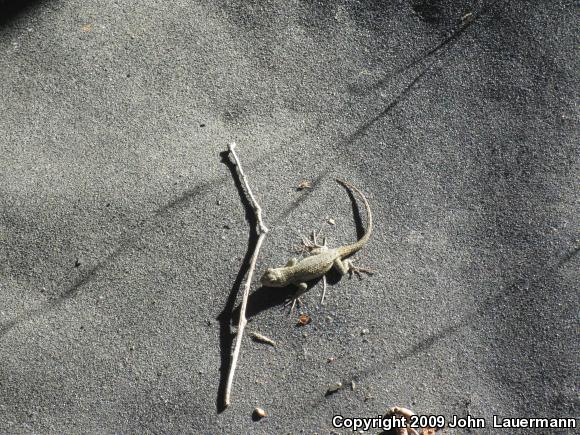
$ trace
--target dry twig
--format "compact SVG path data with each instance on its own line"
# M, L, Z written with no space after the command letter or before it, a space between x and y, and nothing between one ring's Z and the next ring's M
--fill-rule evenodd
M255 249L251 257L250 266L244 287L241 306L235 346L232 355L230 370L228 376L224 398L224 404L226 408L230 405L230 400L231 392L235 370L237 366L244 330L247 323L246 315L246 311L249 293L256 265L258 254L264 239L269 230L262 221L262 210L254 196L235 150L235 143L232 142L228 147L229 152L233 157L240 176L250 200L250 203L255 214L258 228L258 238Z

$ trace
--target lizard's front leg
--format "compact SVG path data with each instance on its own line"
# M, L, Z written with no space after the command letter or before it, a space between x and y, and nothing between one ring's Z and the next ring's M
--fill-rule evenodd
M290 312L291 314L297 302L301 305L303 304L300 298L303 294L305 294L308 289L308 287L307 283L303 282L301 283L295 284L298 288L298 289L295 294L291 297L285 305L286 306L290 304L291 301L291 305Z
M285 266L286 267L290 267L294 266L298 263L298 259L294 258L290 258L287 262Z

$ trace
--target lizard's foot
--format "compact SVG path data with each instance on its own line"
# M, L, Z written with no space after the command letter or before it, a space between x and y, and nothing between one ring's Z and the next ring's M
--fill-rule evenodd
M290 314L294 311L294 309L297 304L299 308L306 307L300 296L298 296L287 299L284 304L284 308L288 307L290 305L289 315Z
M303 282L295 284L298 288L298 290L293 297L289 299L285 302L284 307L288 306L288 305L292 304L290 309L289 314L291 314L296 304L298 303L300 307L304 306L304 305L300 298L308 289L307 283Z
M317 241L317 232L315 231L313 231L311 237L312 237L313 245L318 248L326 248L326 237L324 236L322 236L322 245L319 245ZM319 229L318 234L319 235L321 235L321 231Z
M347 269L349 274L349 278L352 278L353 274L357 276L357 278L362 279L362 273L364 273L368 275L372 275L376 272L370 269L354 266L354 260L345 260L344 262L347 267Z
M294 252L300 255L309 255L313 250L318 249L319 249L319 246L315 245L312 241L308 239L304 236L301 236L302 242L300 245L295 245L293 249Z

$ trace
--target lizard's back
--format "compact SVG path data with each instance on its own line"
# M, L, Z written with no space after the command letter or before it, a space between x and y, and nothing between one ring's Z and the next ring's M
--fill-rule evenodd
M324 252L306 257L298 262L296 265L288 267L288 271L290 279L293 283L297 283L304 282L318 278L319 278L329 271L332 267L335 259L339 257L339 252L335 249L330 249Z

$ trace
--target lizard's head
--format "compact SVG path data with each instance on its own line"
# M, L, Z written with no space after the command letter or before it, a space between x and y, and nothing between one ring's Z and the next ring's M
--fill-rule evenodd
M261 278L261 282L263 286L270 287L282 287L285 286L281 284L283 280L280 270L271 268L267 268Z

